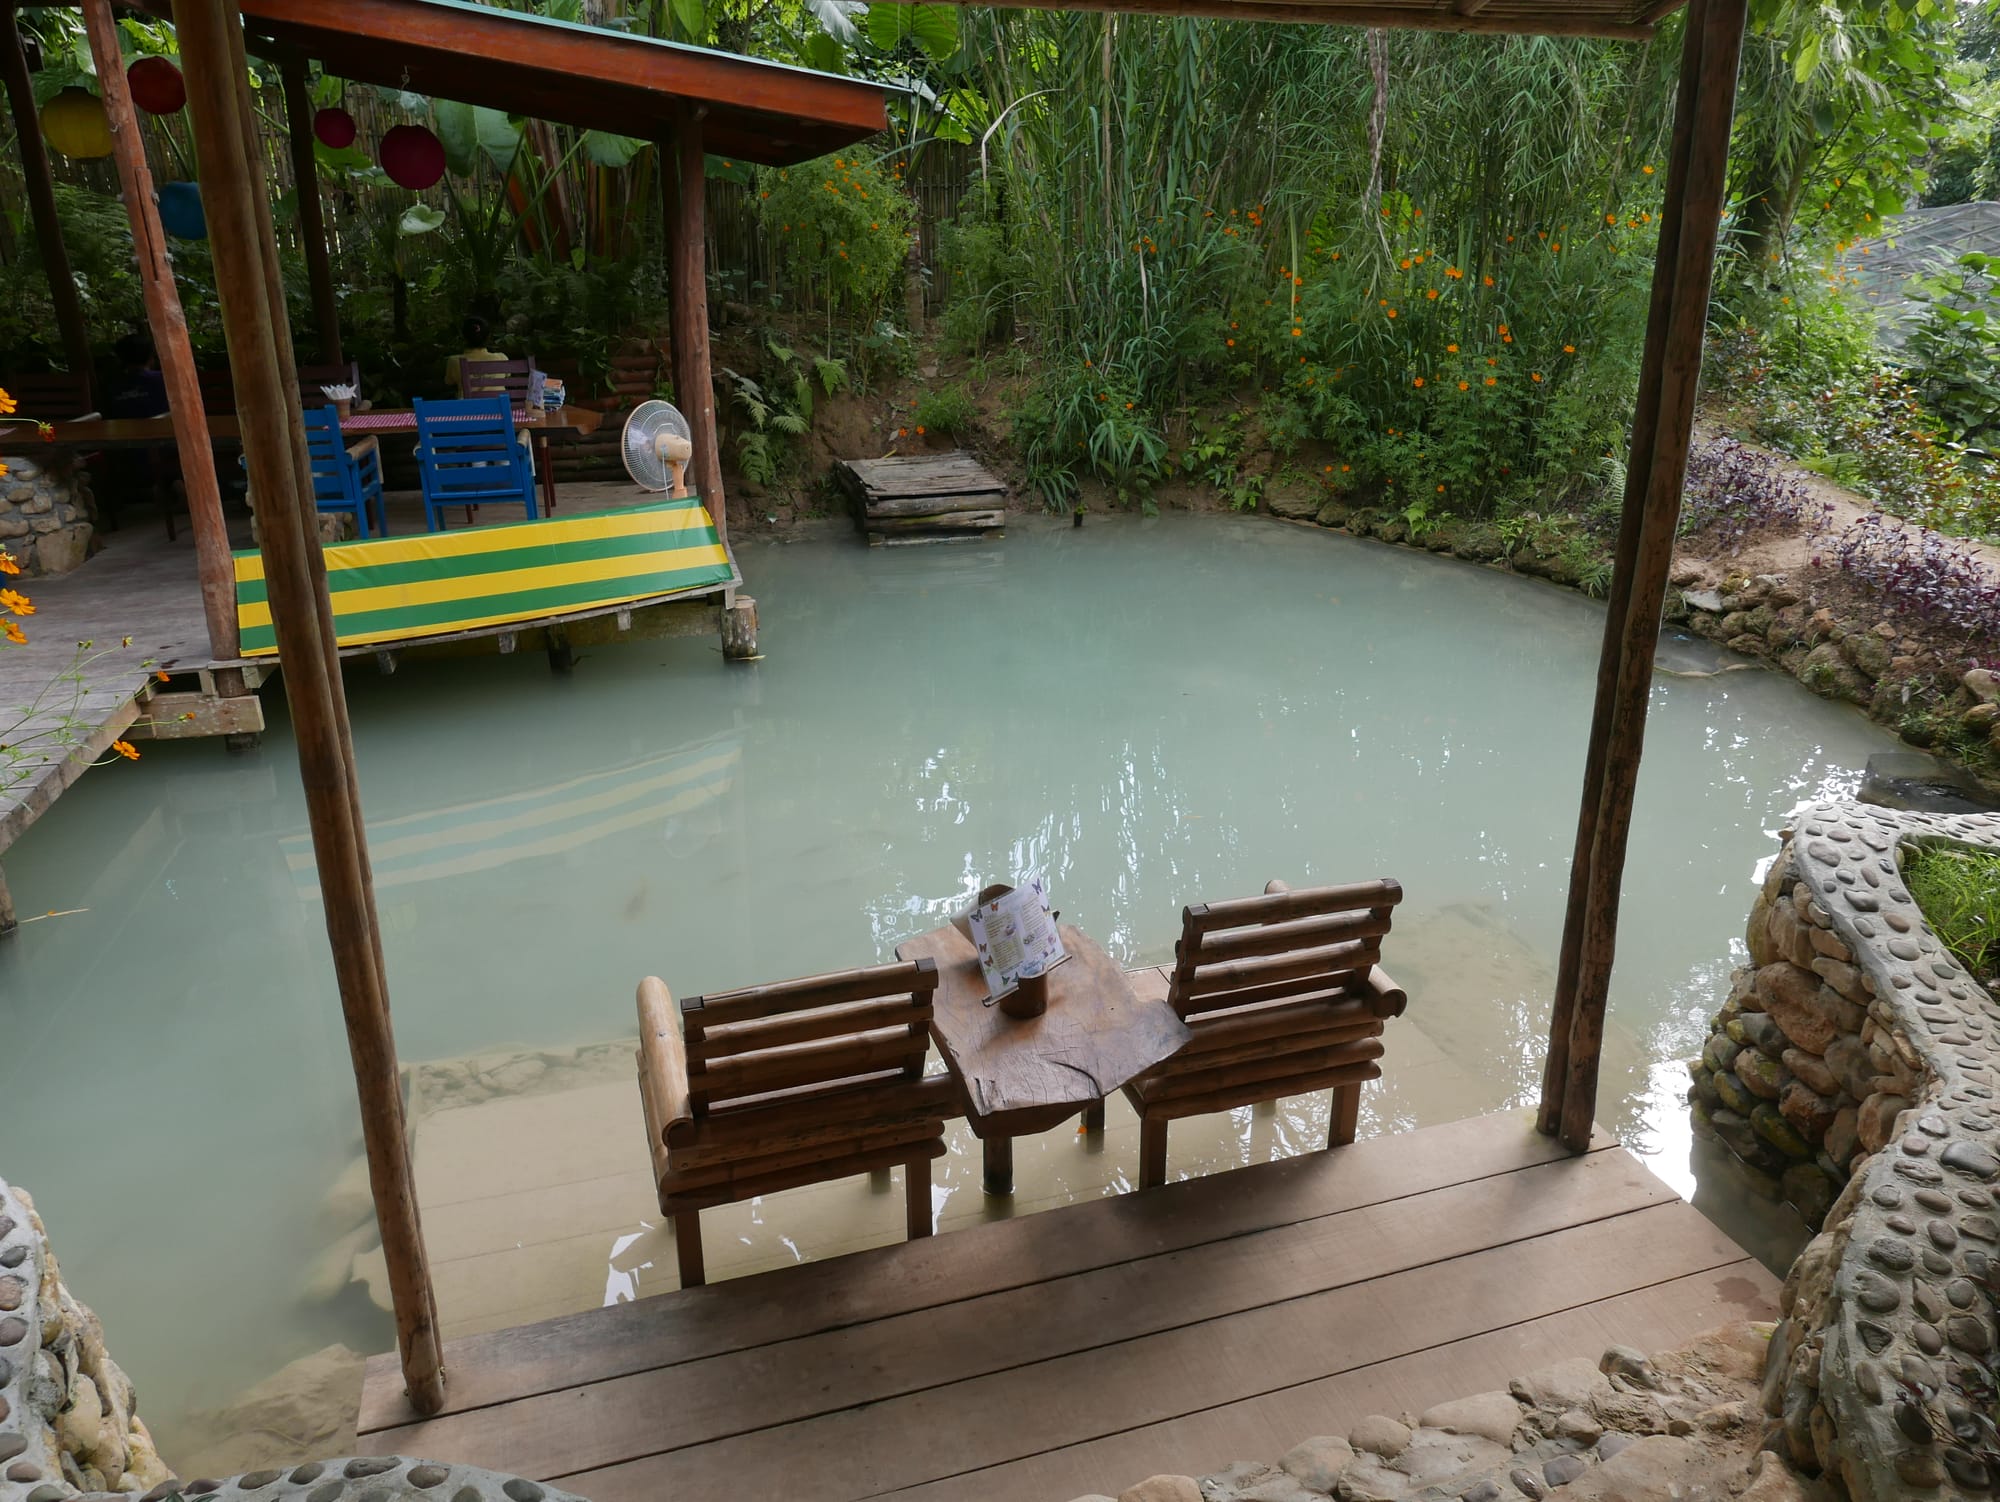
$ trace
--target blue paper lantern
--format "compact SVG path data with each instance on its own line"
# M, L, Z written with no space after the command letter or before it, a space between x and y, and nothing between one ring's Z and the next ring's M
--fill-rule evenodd
M158 212L160 223L169 235L185 240L203 240L207 238L205 214L198 185L193 182L177 181L164 184L158 190Z

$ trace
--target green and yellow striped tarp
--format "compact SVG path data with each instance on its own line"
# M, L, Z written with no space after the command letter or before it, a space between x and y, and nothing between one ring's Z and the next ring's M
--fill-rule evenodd
M729 581L734 572L708 512L697 497L511 524L345 543L323 549L338 642L343 647L420 639L614 606ZM260 551L234 553L241 650L245 656L273 655L277 649Z

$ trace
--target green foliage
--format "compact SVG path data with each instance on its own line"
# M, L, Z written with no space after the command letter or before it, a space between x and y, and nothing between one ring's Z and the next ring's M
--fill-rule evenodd
M910 424L924 429L928 432L955 435L972 430L978 419L977 407L970 393L962 386L953 385L929 389L917 401L910 416Z
M1015 309L1031 296L1041 272L1029 250L1036 240L1031 231L1019 223L1014 208L1016 200L1004 178L991 174L967 191L953 220L940 226L936 273L942 282L944 299L943 325L948 339L974 356L983 355L992 340L1008 337L1015 324Z
M1120 503L1145 499L1164 473L1167 450L1166 438L1139 405L1140 389L1127 373L1085 362L1064 367L1038 385L1014 416L1013 431L1032 485L1050 509L1062 509L1076 502L1078 472L1090 474L1110 485Z
M1957 961L1983 981L1990 981L1995 973L1995 946L2000 943L2000 853L1928 842L1903 856L1902 875L1929 925Z
M763 366L759 380L724 366L720 373L730 384L732 405L744 420L736 436L739 469L745 478L763 487L774 484L795 459L795 442L810 433L816 379L829 396L844 388L847 376L843 362L825 358L803 362L795 350L768 336L763 343Z
M876 159L855 155L829 156L791 168L765 170L758 174L759 219L802 306L821 306L863 323L881 316L892 290L900 287L915 211L894 172Z
M2000 257L1974 253L1963 256L1955 266L1932 276L1915 278L1914 291L1926 305L1923 319L1911 333L1902 354L1923 408L1940 419L1948 432L1990 454L2000 443L2000 284L1994 279Z

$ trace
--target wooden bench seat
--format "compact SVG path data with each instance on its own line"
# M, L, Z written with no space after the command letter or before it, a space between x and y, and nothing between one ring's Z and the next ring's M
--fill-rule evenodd
M1361 1084L1379 1077L1384 1020L1402 1014L1408 998L1377 964L1393 908L1403 895L1398 882L1381 881L1295 891L1273 880L1262 897L1186 907L1167 997L1193 1036L1178 1053L1123 1087L1141 1121L1140 1188L1165 1184L1167 1128L1174 1119L1331 1088L1330 1148L1355 1140Z
M934 961L923 959L693 998L677 1006L662 981L650 976L638 987L641 1092L661 1212L673 1220L682 1286L705 1281L698 1213L707 1208L825 1180L904 1167L907 1235L931 1234L929 1161L944 1154L943 1125L956 1111L949 1078L923 1075L937 973Z

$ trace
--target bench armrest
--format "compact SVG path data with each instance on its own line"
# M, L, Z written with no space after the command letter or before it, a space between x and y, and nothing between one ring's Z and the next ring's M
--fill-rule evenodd
M1374 966L1369 970L1363 985L1363 994L1378 1018L1402 1016L1407 1005L1407 994L1380 966Z
M379 460L379 436L371 434L346 446L346 452L352 458L358 461L371 451L377 454Z
M640 1029L639 1076L650 1125L658 1135L654 1147L665 1147L677 1137L684 1141L693 1122L685 1047L677 1011L666 985L654 976L642 980L637 995Z

